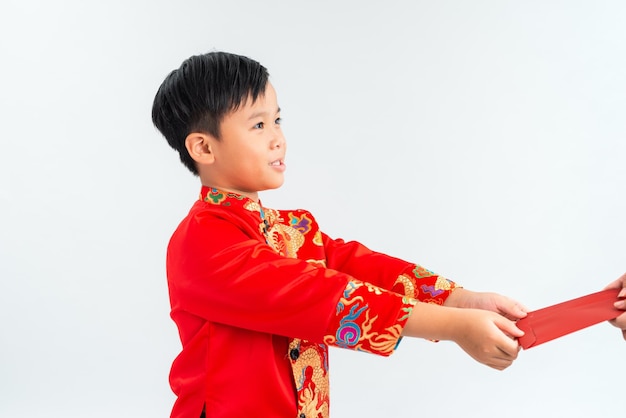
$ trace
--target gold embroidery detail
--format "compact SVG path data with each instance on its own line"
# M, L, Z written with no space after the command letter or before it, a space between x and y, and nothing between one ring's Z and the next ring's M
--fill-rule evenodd
M452 288L451 282L449 280L442 276L438 276L438 277L434 286L436 290L451 290Z
M324 361L324 354L327 354L327 349L320 345L311 343L305 340L293 339L289 345L289 353L293 350L298 350L299 354L298 359L292 361L292 370L296 384L297 392L298 412L303 413L308 417L314 417L327 418L329 415L329 382L328 375Z
M304 413L307 417L318 418L329 418L329 398L328 355L328 347L322 344L317 344L297 339L291 339L289 345L287 356L291 359L292 372L297 390L298 413ZM278 211L271 209L263 208L263 212L268 223L267 237L268 243L275 252L283 256L296 259L298 251L305 243L305 238L303 233L297 229L283 223L283 219ZM260 213L262 207L256 202L250 201L243 205L245 209ZM322 237L320 230L316 230L312 241L315 245L323 246ZM325 260L308 259L307 262L314 266L323 267L327 266ZM295 360L289 356L293 349L299 350L299 354ZM264 223L260 222L259 230L263 235Z
M308 263L317 267L324 268L326 268L326 260L320 260L310 259L305 261L309 262Z
M322 234L321 233L319 230L317 230L312 241L313 243L314 244L318 246L323 246Z
M305 239L303 234L294 228L282 224L276 223L269 228L268 235L269 245L278 253L289 258L297 258L297 253L304 243Z
M367 290L371 293L373 293L377 295L382 295L383 293L382 289L380 287L373 285L372 284L368 282L364 282L364 286L365 285Z
M404 296L414 297L415 295L415 284L411 277L405 274L401 274L396 280L394 284L394 286L399 283L403 285L404 289Z
M258 203L251 200L248 200L244 205L245 210L260 212L260 210L261 206Z
M394 351L399 339L401 335L402 328L398 323L386 329L387 333L383 334L372 334L370 341L370 346L378 353L384 356L391 355Z

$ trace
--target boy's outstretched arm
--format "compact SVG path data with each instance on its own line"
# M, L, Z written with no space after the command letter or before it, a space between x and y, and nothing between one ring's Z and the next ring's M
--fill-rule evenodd
M615 307L622 310L626 310L626 273L621 276L621 277L607 285L604 289L612 289L623 288L618 295L621 299L621 300L615 303ZM624 340L626 340L626 312L614 319L608 322L621 330Z
M516 338L521 337L524 333L516 327L514 322L497 313L481 309L465 309L418 302L415 306L403 330L403 336L422 338L434 340L447 340L455 342L468 354L477 361L498 370L502 370L510 366L517 357L519 350L519 346Z
M486 292L476 292L461 288L456 288L450 295L444 304L445 306L461 308L470 308L487 310L498 313L511 320L517 320L527 316L527 309L521 304L514 300L496 293Z

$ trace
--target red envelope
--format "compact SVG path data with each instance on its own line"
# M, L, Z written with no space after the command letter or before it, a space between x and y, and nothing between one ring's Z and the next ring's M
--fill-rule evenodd
M621 289L609 289L527 313L526 317L517 321L517 327L526 333L518 340L520 345L525 349L530 348L604 321L615 318L625 312L614 307L614 303L619 300L618 295Z

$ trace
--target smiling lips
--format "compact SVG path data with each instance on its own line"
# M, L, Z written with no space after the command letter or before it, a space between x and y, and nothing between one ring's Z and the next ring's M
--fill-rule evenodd
M286 165L285 165L283 160L281 159L271 162L269 165L281 171L283 171L286 169Z

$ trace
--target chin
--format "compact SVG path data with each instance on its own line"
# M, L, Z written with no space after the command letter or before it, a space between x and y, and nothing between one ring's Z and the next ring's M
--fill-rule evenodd
M284 181L280 181L269 185L264 189L267 190L272 190L280 188L284 183Z

